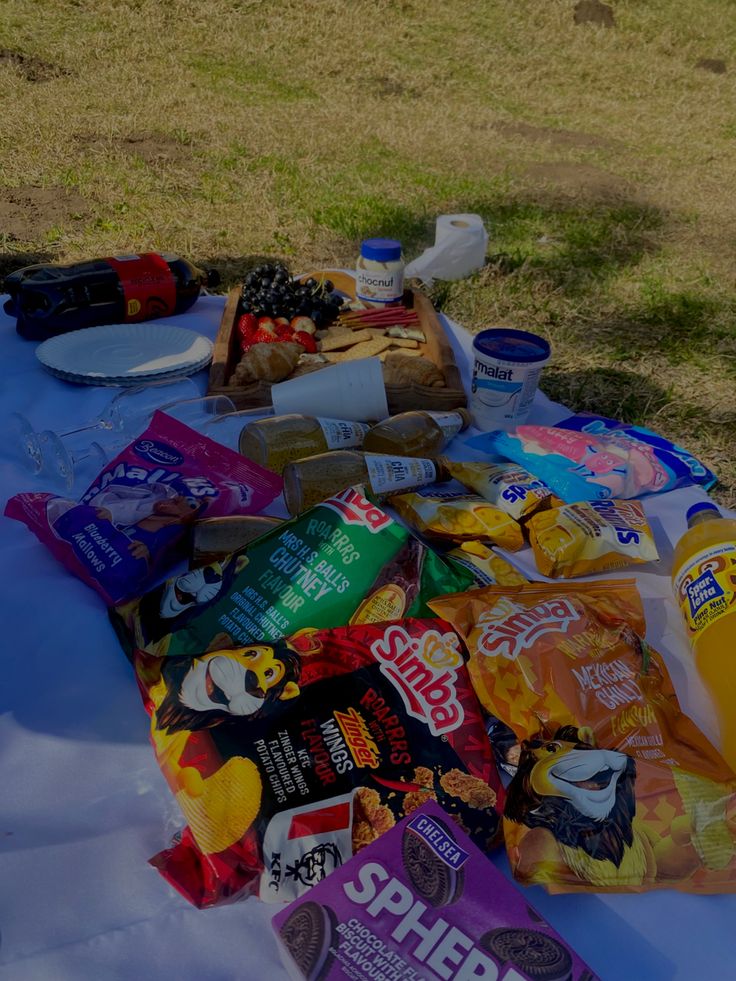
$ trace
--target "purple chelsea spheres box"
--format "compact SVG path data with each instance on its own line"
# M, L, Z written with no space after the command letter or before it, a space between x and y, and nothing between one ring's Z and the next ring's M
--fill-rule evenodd
M597 977L437 805L430 800L274 917L273 924L287 968L292 977L309 981L473 981L596 981Z

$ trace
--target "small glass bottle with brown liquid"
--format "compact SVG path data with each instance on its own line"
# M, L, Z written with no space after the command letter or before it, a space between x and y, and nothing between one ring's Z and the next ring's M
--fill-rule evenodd
M298 414L288 414L252 421L242 430L239 441L239 453L273 472L281 474L285 466L290 462L327 451L361 446L364 437L370 428L367 424L336 419L311 417Z
M285 503L288 511L293 516L354 485L361 484L370 492L378 496L385 496L439 481L449 481L450 476L443 457L432 459L364 453L353 450L341 450L320 454L287 464L283 471Z
M467 428L471 420L470 414L463 407L451 411L441 412L418 410L408 411L391 417L370 428L363 441L363 448L365 452L400 454L407 456L431 456L442 451L458 432Z

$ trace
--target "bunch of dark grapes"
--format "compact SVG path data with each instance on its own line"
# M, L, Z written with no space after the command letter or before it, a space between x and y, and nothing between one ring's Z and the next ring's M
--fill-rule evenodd
M268 263L258 266L247 274L242 289L239 313L251 313L258 317L285 317L290 320L296 316L309 316L318 328L328 327L336 319L344 300L334 291L334 285L328 280L319 282L312 278L302 282L292 279L285 265Z

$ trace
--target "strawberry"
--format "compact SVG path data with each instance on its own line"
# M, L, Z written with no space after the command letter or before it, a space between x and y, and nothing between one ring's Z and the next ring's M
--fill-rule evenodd
M240 316L237 323L237 330L240 337L244 339L256 330L258 325L258 321L254 314L247 313Z
M306 353L317 353L317 347L315 339L310 333L301 330L294 333L294 341L304 347Z
M293 332L288 319L284 317L278 317L275 321L275 329L277 337L281 340L292 340Z
M291 321L291 326L294 332L303 332L312 335L316 332L316 327L314 321L309 317L302 315L300 316L295 316Z
M260 327L250 339L250 344L252 345L260 343L278 343L279 339L275 333L265 328Z
M265 331L275 335L276 329L276 324L272 318L264 316L259 318L257 322L258 331Z

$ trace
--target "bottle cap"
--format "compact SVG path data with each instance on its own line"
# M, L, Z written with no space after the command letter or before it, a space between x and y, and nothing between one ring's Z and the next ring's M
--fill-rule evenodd
M686 513L686 520L688 525L690 525L694 517L702 512L711 511L715 512L718 517L722 517L719 510L712 502L699 502L689 508Z
M472 416L470 412L465 407L459 407L451 411L453 411L459 414L461 418L463 423L462 430L466 429L472 422Z
M361 254L364 258L380 262L386 262L395 261L401 259L401 244L396 240L380 238L364 240L361 244Z

